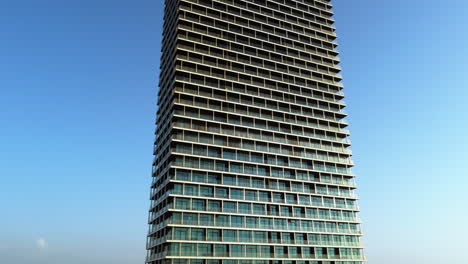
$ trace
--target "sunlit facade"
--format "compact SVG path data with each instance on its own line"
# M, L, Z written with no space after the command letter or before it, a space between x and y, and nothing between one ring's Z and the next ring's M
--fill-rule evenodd
M157 123L151 192L151 206L149 214L148 253L146 262L152 264L360 264L365 262L361 240L362 233L357 204L355 177L352 173L346 117L339 62L331 2L323 0L166 0L158 105Z

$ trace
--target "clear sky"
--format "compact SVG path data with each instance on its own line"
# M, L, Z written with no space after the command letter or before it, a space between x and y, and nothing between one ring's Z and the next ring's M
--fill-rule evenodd
M0 263L11 264L96 264L100 263L131 264L144 262L151 163L163 9L161 0L125 1L121 0L39 1L0 1L0 118L2 122L0 139ZM352 137L365 235L366 251L371 264L411 264L468 263L467 191L468 183L468 120L466 107L468 99L468 39L466 35L468 23L468 1L404 0L379 1L373 0L334 0L335 10Z

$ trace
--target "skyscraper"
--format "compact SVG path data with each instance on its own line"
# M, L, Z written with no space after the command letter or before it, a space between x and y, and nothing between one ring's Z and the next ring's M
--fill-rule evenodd
M354 176L350 169L352 165L344 107L339 61L330 0L166 0L160 77L156 135L151 192L150 225L147 243L147 263L158 264L359 264L366 261L362 251L360 221L356 214L359 210L356 201Z

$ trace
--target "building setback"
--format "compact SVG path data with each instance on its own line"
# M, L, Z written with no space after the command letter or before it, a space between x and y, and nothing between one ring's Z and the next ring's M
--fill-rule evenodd
M341 79L331 1L321 0L166 0L158 100L157 125L152 176L147 263L156 264L360 264L366 262L360 239L362 232L358 211L355 178L350 169L353 165L348 137L343 88Z

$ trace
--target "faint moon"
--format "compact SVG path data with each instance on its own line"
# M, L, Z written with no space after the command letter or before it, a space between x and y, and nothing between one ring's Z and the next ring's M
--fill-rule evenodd
M47 247L47 243L45 239L41 238L39 238L36 242L37 247L40 249L45 249Z

